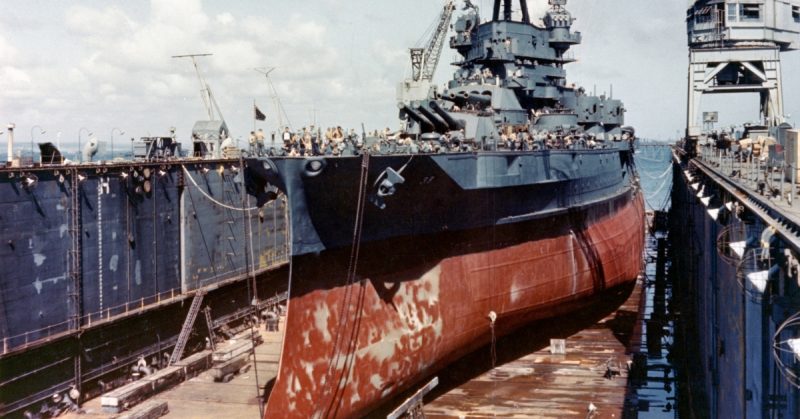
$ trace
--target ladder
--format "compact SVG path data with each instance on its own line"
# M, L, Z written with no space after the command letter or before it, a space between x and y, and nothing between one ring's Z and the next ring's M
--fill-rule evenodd
M69 222L70 245L68 256L68 277L72 283L67 294L71 305L70 320L70 328L73 332L77 332L77 339L78 343L73 362L74 385L78 391L82 393L82 358L83 346L81 340L82 321L81 317L83 313L82 270L81 262L82 258L81 223L80 181L78 170L73 170L68 173L70 177L70 207Z
M169 366L181 360L187 342L191 334L195 320L200 310L204 297L205 293L201 291L196 293L193 299L180 333L176 344L169 360Z
M212 350L216 350L215 341L216 337L214 331L214 325L213 320L211 314L211 308L207 305L206 308L202 311L204 311L206 323L208 330L210 344Z

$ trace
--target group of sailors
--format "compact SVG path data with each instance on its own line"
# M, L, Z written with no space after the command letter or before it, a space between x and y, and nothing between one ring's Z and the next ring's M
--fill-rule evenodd
M422 154L469 153L481 150L520 151L584 149L605 148L605 142L594 134L574 132L529 131L523 127L507 127L503 129L496 144L479 144L467 138L463 129L442 134L435 133L420 135L406 133L402 131L393 132L388 128L359 135L354 129L346 130L339 127L332 127L323 132L311 126L303 128L299 131L292 131L287 127L269 146L265 148L263 132L259 130L251 135L251 151L257 155L287 157L331 156L335 157L357 156L365 153L374 154Z
M526 130L516 130L508 128L500 134L500 144L502 149L513 151L533 151L546 149L551 150L587 149L604 148L605 144L603 140L592 133L588 133L571 132L565 133L546 131L539 131L529 132Z
M728 156L729 152L737 161L744 162L749 162L755 159L766 160L769 156L769 147L778 143L774 138L768 136L760 135L750 138L751 137L737 139L733 132L728 131L714 131L706 135L706 140L701 144L709 148L713 147L717 149L722 156Z

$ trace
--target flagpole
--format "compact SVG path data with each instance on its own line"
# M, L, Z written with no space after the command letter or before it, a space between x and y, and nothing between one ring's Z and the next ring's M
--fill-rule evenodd
M257 124L256 112L257 104L256 106L256 101L254 98L253 105L253 132L257 131L256 130L256 122Z

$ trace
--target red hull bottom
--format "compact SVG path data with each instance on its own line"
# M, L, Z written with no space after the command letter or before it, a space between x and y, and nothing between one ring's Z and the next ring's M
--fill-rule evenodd
M557 316L563 308L612 288L632 283L640 273L644 240L644 209L641 197L637 196L619 209L580 230L487 250L447 257L431 262L424 255L410 256L407 265L421 265L423 269L386 275L377 274L345 286L331 287L343 276L338 268L319 267L316 282L299 276L294 281L279 372L266 408L265 417L295 417L302 418L363 416L379 405L442 367L488 342L491 335L490 313L496 314L495 331L498 335L506 334L532 321Z

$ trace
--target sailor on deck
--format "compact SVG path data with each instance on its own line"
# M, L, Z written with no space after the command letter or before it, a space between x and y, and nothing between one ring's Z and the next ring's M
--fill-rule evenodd
M291 143L292 135L289 129L289 127L285 127L285 129L282 135L282 138L285 146L287 146Z
M259 155L262 155L264 151L265 139L265 135L262 128L257 130L256 137L257 151Z

